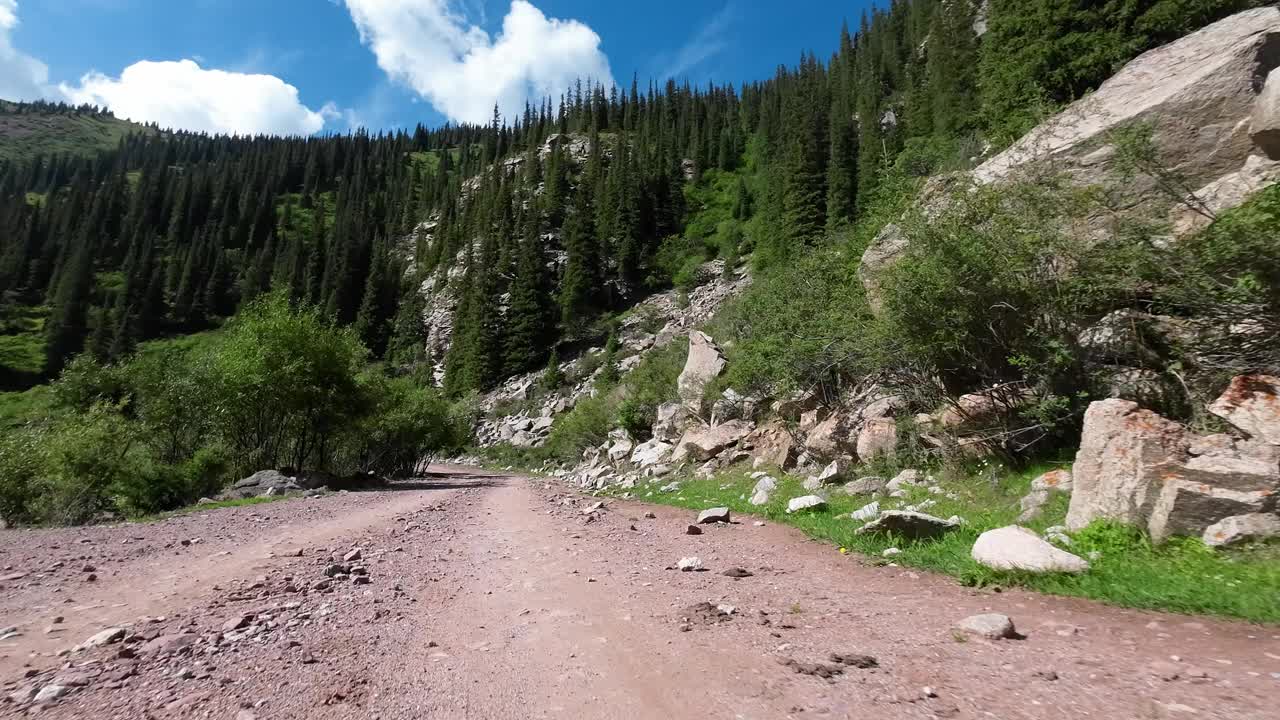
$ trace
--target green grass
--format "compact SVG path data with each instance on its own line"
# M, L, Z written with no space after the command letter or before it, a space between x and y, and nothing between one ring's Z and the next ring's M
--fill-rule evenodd
M798 477L782 477L771 504L758 509L747 502L755 482L746 471L733 471L712 479L687 479L675 493L662 493L656 488L671 481L667 479L636 491L641 500L698 510L725 505L738 513L760 515L772 521L796 527L810 536L882 563L881 551L894 546L903 551L892 560L900 565L943 573L971 586L1019 586L1046 593L1087 598L1125 607L1229 617L1264 623L1280 623L1280 545L1267 545L1227 552L1209 549L1197 539L1181 538L1154 548L1142 533L1129 528L1098 523L1074 535L1070 551L1084 557L1095 550L1101 554L1087 573L1040 575L996 572L979 565L969 556L972 545L982 531L1013 524L1019 512L1018 502L1042 467L1020 473L998 472L995 481L969 478L941 479L938 484L958 497L953 500L918 487L900 504L913 504L930 497L939 503L926 511L943 519L957 514L967 521L963 527L936 541L909 542L900 538L856 535L858 524L847 515L871 500L832 491L827 509L790 515L785 512L787 499L805 494ZM1068 500L1059 493L1038 520L1025 525L1037 531L1062 523ZM882 509L892 509L894 501L880 498Z
M297 496L279 495L278 496L245 498L217 501L209 503L196 504L158 514L140 516L129 519L134 522L149 523L211 510L226 508L253 506L272 503L289 499L296 499Z
M0 161L25 161L37 156L68 155L91 157L102 151L117 149L122 138L134 133L154 133L153 129L121 119L90 114L62 113L15 113L13 104L0 102Z

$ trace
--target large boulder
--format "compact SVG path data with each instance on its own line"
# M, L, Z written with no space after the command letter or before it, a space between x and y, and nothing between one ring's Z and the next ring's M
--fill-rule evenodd
M244 499L265 496L273 496L304 490L303 486L297 482L297 478L287 475L275 470L262 470L237 482L220 496L224 499Z
M1202 535L1207 528L1228 517L1272 510L1280 485L1280 446L1256 441L1239 441L1227 435L1193 436L1180 426L1128 401L1110 400L1093 403L1087 411L1081 445L1073 471L1073 492L1066 525L1077 530L1097 519L1108 519L1145 528L1157 543L1171 535Z
M880 456L891 456L896 452L898 442L896 421L891 418L873 418L865 421L858 433L856 444L856 454L859 459L866 462Z
M859 424L856 416L843 412L835 412L809 432L805 444L806 451L819 460L829 461L841 455L856 455Z
M688 423L689 416L682 403L666 403L658 406L655 423L652 428L653 437L668 443L674 443L680 439Z
M630 458L631 463L639 468L644 469L660 464L668 458L674 449L673 445L654 438L635 447Z
M1161 483L1162 468L1183 455L1186 446L1185 431L1181 426L1129 401L1111 399L1092 403L1086 411L1080 447L1073 468L1073 493L1065 525L1072 529L1081 529L1096 519L1106 519L1133 525L1144 524Z
M971 551L973 559L986 567L998 570L1040 573L1056 572L1077 573L1087 570L1090 565L1084 559L1059 549L1042 539L1035 533L1025 528L1014 525L984 532L980 535Z
M701 409L701 403L706 386L721 375L725 368L726 361L720 349L707 334L695 330L689 333L689 349L686 364L678 379L678 394L686 410L691 414L698 414Z
M1214 214L1235 206L1280 177L1280 87L1280 77L1271 77L1280 60L1275 48L1280 31L1280 9L1270 6L1238 13L1134 59L1092 93L1077 101L965 176L964 183L983 185L1051 174L1080 187L1107 185L1127 193L1125 205L1141 217L1168 215L1176 238L1202 229ZM866 249L858 272L873 311L881 310L883 275L906 253L911 239L898 225L889 224ZM1120 155L1112 141L1114 131L1140 123L1152 127L1152 141L1168 174L1127 177L1118 186ZM946 186L927 184L916 203L928 216L933 208L946 207ZM1170 175L1178 178L1179 186L1193 189L1198 202L1181 202L1181 190L1171 193L1163 183ZM1102 237L1114 221L1112 213L1097 213L1095 231Z
M753 464L757 467L774 467L785 470L794 466L796 453L796 441L786 426L779 422L773 422L759 428L746 440L752 447Z
M1008 179L1029 163L1048 163L1069 173L1077 184L1089 185L1108 181L1118 160L1109 139L1112 130L1146 122L1153 128L1153 141L1161 153L1161 162L1188 187L1199 188L1241 169L1249 156L1265 156L1270 134L1264 129L1272 117L1266 108L1272 95L1264 92L1264 81L1280 61L1274 46L1280 36L1280 9L1268 7L1238 13L1134 59L1090 95L1084 97L975 170L974 179L984 184ZM1158 190L1156 178L1133 178L1134 192L1152 203L1174 204ZM1213 212L1219 211L1214 198L1202 198ZM1251 133L1264 141L1261 147L1251 138Z
M1247 375L1233 378L1225 392L1209 406L1209 410L1253 438L1271 444L1280 445L1280 378L1264 375Z
M672 462L679 463L690 459L699 462L703 462L716 458L751 434L753 427L751 423L739 419L714 426L695 426L687 429L679 441L672 456Z

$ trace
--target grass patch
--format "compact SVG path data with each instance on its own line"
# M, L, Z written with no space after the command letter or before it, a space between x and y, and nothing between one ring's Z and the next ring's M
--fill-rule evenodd
M932 495L924 488L915 488L902 502L880 498L882 510L932 499L938 503L926 512L944 518L959 514L966 525L937 541L911 542L901 538L856 535L859 524L847 515L871 501L865 497L851 497L832 490L826 510L786 514L786 500L804 494L800 478L783 476L771 503L758 509L747 502L755 482L746 471L731 471L711 479L686 479L675 493L661 493L657 487L671 481L669 477L636 491L640 500L699 510L724 505L739 513L756 515L797 528L809 536L880 561L882 551L893 546L903 551L892 562L956 577L962 584L974 586L1020 586L1045 593L1086 598L1124 607L1229 617L1264 623L1280 623L1280 545L1273 544L1233 551L1214 551L1193 538L1180 538L1155 547L1137 530L1100 522L1074 535L1070 551L1084 557L1094 551L1100 553L1089 572L1079 575L1040 575L994 572L974 562L969 554L975 540L984 531L1014 523L1019 512L1018 501L1027 492L1031 479L1047 468L1041 467L1018 473L995 473L991 479L943 478L936 483L954 496ZM1038 531L1061 523L1066 511L1066 497L1058 494L1039 520L1025 525Z
M277 496L257 497L223 500L206 503L199 503L165 512L140 516L129 519L133 522L146 523L158 522L172 518L207 511L227 508L253 506L267 504L290 499L295 499L299 496L279 495Z

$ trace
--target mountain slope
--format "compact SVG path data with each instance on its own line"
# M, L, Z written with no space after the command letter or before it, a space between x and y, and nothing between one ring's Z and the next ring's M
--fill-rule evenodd
M157 131L147 126L117 118L108 113L76 108L56 110L55 106L19 104L0 100L0 161L26 161L38 156L47 156L56 154L92 157L100 152L116 149L121 139L132 133L153 133Z

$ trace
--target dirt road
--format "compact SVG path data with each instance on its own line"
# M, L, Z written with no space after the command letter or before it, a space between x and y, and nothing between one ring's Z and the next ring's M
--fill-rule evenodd
M745 518L686 536L693 512L614 502L588 514L594 502L538 481L441 466L433 478L378 492L344 494L206 512L144 526L0 532L0 628L15 627L0 643L0 715L63 718L626 718L1107 718L1280 718L1280 628L1127 611L1026 593L978 591L908 569L873 566L784 529ZM958 635L951 628L963 617L989 611L1011 616L1026 639L993 641ZM681 572L670 567L690 555L701 559L705 572ZM72 651L96 635L101 645Z

